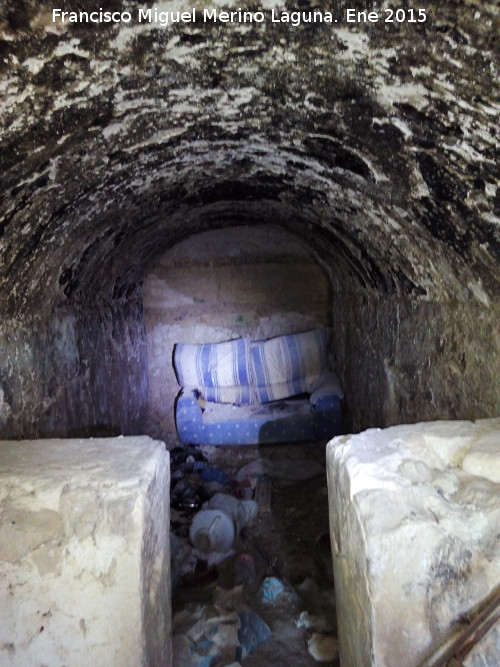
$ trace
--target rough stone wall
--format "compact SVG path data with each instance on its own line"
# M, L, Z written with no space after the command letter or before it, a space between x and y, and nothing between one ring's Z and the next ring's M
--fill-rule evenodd
M143 289L144 310L147 334L149 390L147 432L168 440L175 437L174 402L179 390L171 363L173 347L177 342L192 343L218 342L242 336L255 340L305 330L319 326L330 332L332 300L330 283L326 273L299 244L275 230L258 227L241 227L203 233L179 244L166 254L145 279Z
M350 667L412 667L447 663L442 653L448 639L459 634L464 618L474 618L485 601L498 589L500 566L499 534L500 496L499 418L475 421L439 421L367 430L360 434L335 437L327 445L327 467L331 545L333 556L341 664ZM492 661L486 646L481 646L475 661L461 654L462 664L495 667L498 663L500 636L497 629L491 640L495 646Z
M147 401L146 347L142 315L142 302L130 300L124 303L116 303L113 308L99 306L84 311L62 308L53 313L50 319L40 315L21 319L8 318L0 322L0 438L15 438L61 436L91 436L142 433Z
M111 322L123 303L137 295L145 274L170 247L200 231L237 225L277 225L305 243L330 272L335 293L356 294L351 311L346 295L342 348L369 349L347 323L358 318L362 331L374 329L380 350L365 358L363 375L350 353L345 378L352 396L361 396L355 424L384 423L411 418L430 407L419 402L423 385L415 380L423 364L411 342L423 335L424 354L435 370L430 405L440 416L491 413L495 404L487 359L498 347L492 332L500 291L499 255L497 95L498 5L480 0L428 0L426 23L345 23L346 7L384 9L388 2L339 1L333 9L339 13L339 24L239 23L180 23L164 27L150 23L88 25L51 22L52 1L26 0L14 3L0 1L0 192L0 306L3 319L3 362L1 418L10 422L1 434L26 433L23 423L39 433L50 397L43 389L53 375L68 394L58 415L54 407L48 426L59 432L105 421L106 426L136 422L128 413L142 403L144 376L130 357L125 328L118 344ZM105 380L87 380L83 369L77 375L88 388L82 404L71 366L57 350L48 322L60 312L72 313L78 352L93 368L103 350L117 359L107 365L109 391L98 390ZM457 383L469 398L457 400L452 366L463 362L454 344L465 344L466 371ZM33 371L29 355L52 358L57 373ZM91 324L95 303L106 304L102 333L94 336ZM103 0L104 9L137 11L133 0ZM375 304L381 304L395 328L386 334ZM164 10L192 8L188 1L157 3ZM450 363L433 343L445 329L444 348L452 354ZM32 399L27 413L18 397L20 383ZM265 0L265 11L287 9L282 0ZM139 320L129 326L135 342L142 336ZM76 10L96 9L91 0L78 0ZM465 314L469 311L479 324L478 336ZM319 0L314 9L332 10L330 2ZM97 349L87 352L85 340L95 341ZM65 416L68 405L77 417Z
M369 297L360 293L336 293L333 314L333 326L335 362L346 388L345 404L346 430L354 432L373 426L385 427L394 424L439 419L477 419L500 414L500 395L498 385L500 366L499 306L493 304L486 308L476 303L436 302L387 297Z

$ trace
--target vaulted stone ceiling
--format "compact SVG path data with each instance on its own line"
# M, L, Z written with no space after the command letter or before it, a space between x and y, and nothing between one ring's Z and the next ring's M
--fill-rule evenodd
M429 0L426 5L428 20L422 23L306 24L294 27L285 23L184 23L163 27L147 23L89 25L52 23L51 9L56 3L27 0L0 4L1 131L0 298L4 314L22 314L70 302L123 296L134 291L155 258L178 240L198 231L229 224L258 222L282 226L309 245L331 267L341 286L349 284L424 299L490 302L499 293L498 142L498 10L496 2ZM347 7L364 8L367 2L300 2L300 10L329 9L342 18ZM99 6L132 13L152 3L103 2ZM91 1L59 2L64 10L97 9ZM266 0L260 8L297 9L294 5ZM156 3L162 9L191 9L190 3ZM386 3L377 3L381 17Z

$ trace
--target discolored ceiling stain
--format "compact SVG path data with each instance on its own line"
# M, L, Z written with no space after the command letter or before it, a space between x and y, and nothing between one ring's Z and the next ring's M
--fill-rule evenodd
M163 27L148 23L86 25L51 23L53 3L25 0L13 10L10 3L0 4L0 193L0 299L4 314L24 314L68 303L124 298L136 291L152 263L172 244L197 232L227 225L257 223L281 226L307 245L331 271L335 284L430 300L475 300L487 306L499 291L498 96L498 3L475 0L426 3L428 21L421 23L325 24L241 23L182 23ZM136 15L138 3L116 0L99 6ZM60 2L62 10L96 9L90 1ZM302 3L300 9L332 9L332 2ZM156 3L162 9L190 9L188 2ZM289 6L265 0L266 11ZM339 1L334 7L342 16L348 4ZM350 8L368 6L362 2L349 2Z

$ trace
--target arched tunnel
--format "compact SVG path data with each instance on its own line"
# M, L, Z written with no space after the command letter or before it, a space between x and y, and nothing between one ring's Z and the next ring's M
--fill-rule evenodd
M0 5L1 134L0 271L0 435L4 438L149 433L147 347L141 288L150 269L169 249L199 233L229 227L268 226L303 244L327 272L332 286L331 321L335 359L345 390L347 430L434 419L473 419L498 415L499 220L498 215L498 7L492 2L427 1L425 21L386 22L388 2L301 2L298 10L332 10L339 22L255 22L189 21L166 24L137 20L137 9L154 5L126 0L102 1L102 9L130 13L132 21L116 23L53 20L53 3L25 0ZM382 17L376 22L345 22L346 8L373 9ZM60 2L63 11L95 11L92 1ZM290 3L270 0L264 11L293 9Z
M500 316L499 71L499 9L496 0L427 0L418 7L406 0L260 0L192 2L185 0L0 0L0 594L1 664L156 665L209 664L219 631L189 635L206 607L189 608L190 600L209 600L222 632L234 642L216 657L218 664L340 664L355 667L417 665L459 628L463 642L486 628L478 606L495 593L498 622L499 537L498 448ZM301 395L310 415L328 418L323 440L298 437L268 447L261 428L249 447L178 447L173 408L179 390L172 366L173 343L218 343L234 339L259 346L274 336L322 335L326 330L330 360L343 388L341 428L330 434L331 416ZM265 572L286 591L280 602L267 607L260 586ZM246 662L253 638L264 624L269 641ZM195 523L207 508L219 517L194 532ZM231 539L213 547L223 516ZM242 534L242 497L253 507ZM198 416L211 399L191 395ZM498 665L498 624L490 663ZM317 659L319 642L330 650ZM187 607L178 602L187 587Z

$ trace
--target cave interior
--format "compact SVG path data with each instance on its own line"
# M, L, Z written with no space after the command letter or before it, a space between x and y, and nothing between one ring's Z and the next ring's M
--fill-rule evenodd
M427 1L427 22L289 25L281 23L175 23L167 27L139 22L94 25L52 21L52 4L46 1L23 0L15 4L0 2L0 313L0 438L7 440L148 434L174 448L177 444L172 409L177 388L170 363L173 342L216 342L238 336L266 337L321 325L328 330L333 364L345 391L343 407L346 432L431 420L473 420L498 416L500 258L498 168L498 6L493 2ZM103 0L102 7L134 12L138 4L132 0ZM91 1L79 0L77 9L93 9ZM366 9L369 3L353 0L348 6Z

